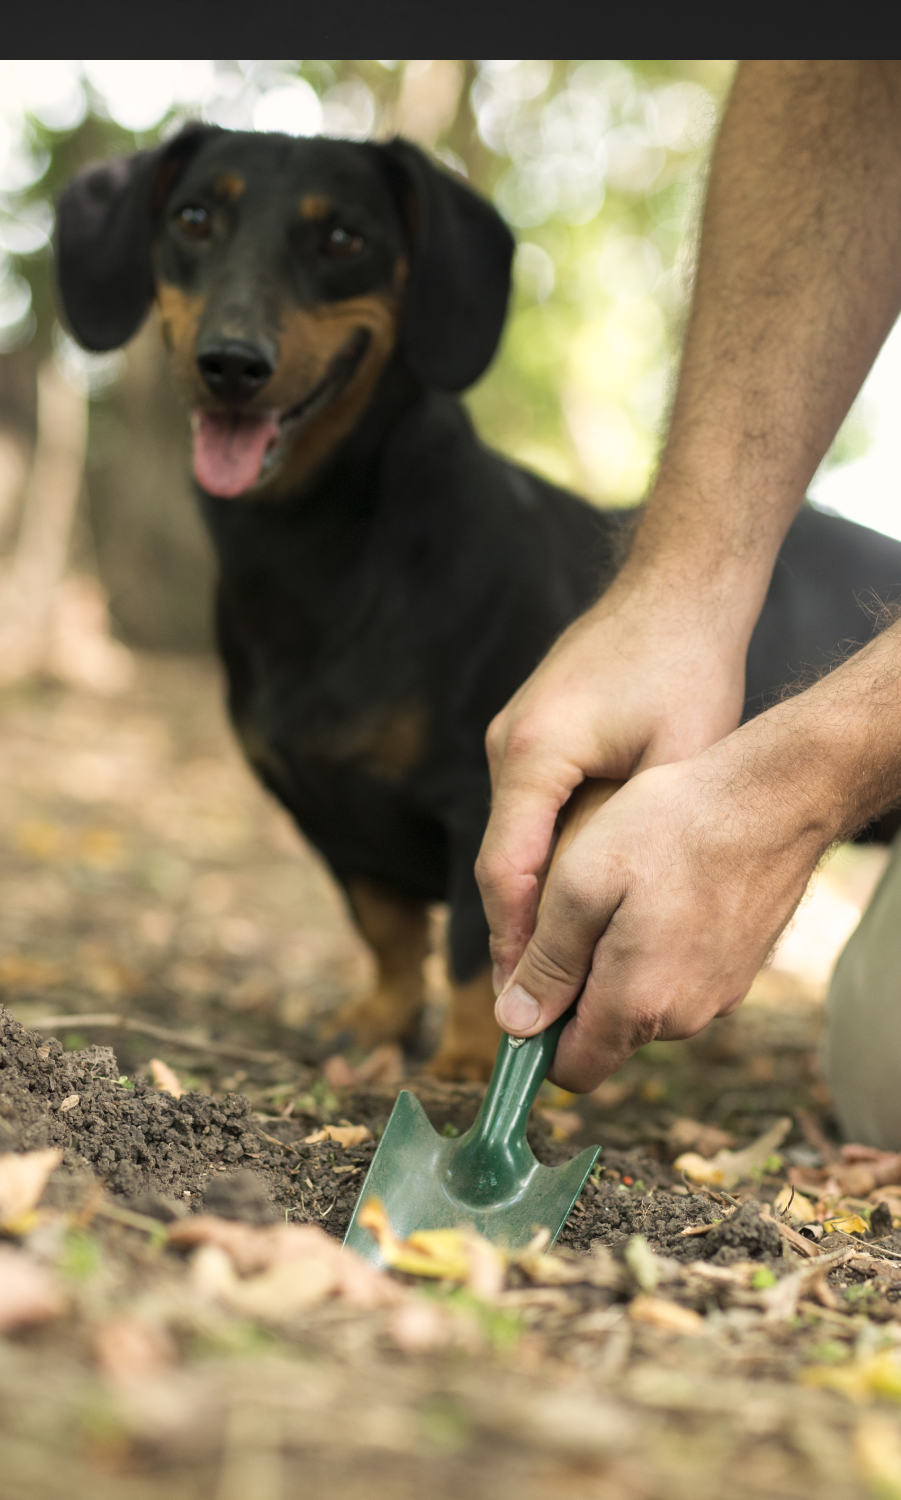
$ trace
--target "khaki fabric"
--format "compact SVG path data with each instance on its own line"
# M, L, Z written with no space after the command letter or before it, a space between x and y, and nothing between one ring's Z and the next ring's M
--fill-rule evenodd
M901 1150L901 835L895 840L888 865L859 924L838 959L828 993L823 1058L825 1076L833 1097L836 1115L846 1140L890 1150Z

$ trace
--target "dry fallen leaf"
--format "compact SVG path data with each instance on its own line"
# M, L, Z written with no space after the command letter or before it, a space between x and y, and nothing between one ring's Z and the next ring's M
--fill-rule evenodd
M545 1228L537 1232L533 1239L515 1258L515 1263L534 1282L553 1287L579 1283L598 1286L607 1289L618 1289L624 1284L625 1271L605 1245L597 1244L589 1255L569 1256L559 1251L553 1254L546 1254L550 1241L550 1232Z
M0 1233L15 1234L27 1233L33 1226L36 1218L34 1211L44 1191L48 1178L62 1159L62 1151L54 1149L0 1155Z
M400 1082L405 1076L403 1051L397 1043L387 1043L376 1047L373 1052L356 1068L358 1079L363 1082L380 1082L391 1083Z
M770 1129L749 1146L739 1151L721 1150L709 1161L700 1155L689 1152L677 1158L674 1164L676 1169L683 1172L694 1181L710 1186L730 1189L757 1171L763 1170L769 1157L775 1152L791 1128L792 1119L785 1117L776 1122Z
M61 1314L65 1308L65 1299L59 1286L49 1270L33 1261L24 1252L0 1246L0 1332L49 1320Z
M474 1351L482 1347L485 1341L476 1318L466 1310L449 1308L428 1300L421 1296L408 1296L390 1315L387 1325L387 1334L402 1351L413 1354L454 1346Z
M97 1327L94 1336L94 1353L101 1371L112 1382L123 1385L136 1384L156 1375L176 1360L176 1350L167 1330L157 1322L152 1323L130 1314L125 1313L106 1319Z
M326 1141L332 1141L344 1147L350 1147L358 1145L373 1139L372 1132L364 1125L327 1125L319 1130L315 1131L303 1139L303 1144L314 1144Z
M896 1401L901 1397L901 1368L897 1350L887 1350L844 1365L812 1366L802 1371L800 1378L805 1385L836 1390L855 1401L863 1401L872 1396L887 1397Z
M215 1298L242 1315L279 1323L323 1301L337 1292L340 1277L337 1265L325 1257L315 1256L273 1264L266 1272L243 1279L238 1277L228 1256L216 1245L206 1245L197 1250L192 1267L192 1281L196 1292Z
M326 1058L322 1064L321 1071L323 1076L331 1089L335 1090L351 1087L359 1081L356 1068L341 1054L335 1054Z
M361 1207L358 1222L372 1233L387 1264L394 1269L415 1275L464 1283L479 1295L495 1296L502 1286L506 1260L501 1251L468 1228L415 1231L407 1240L400 1240L394 1233L383 1205L377 1198L371 1198Z
M236 1275L250 1279L240 1283L247 1287L282 1265L294 1266L298 1279L291 1282L290 1297L296 1306L305 1297L297 1267L306 1267L304 1284L309 1288L315 1284L322 1288L321 1296L335 1294L352 1305L365 1310L395 1303L402 1291L390 1278L367 1264L362 1258L341 1248L341 1243L314 1225L273 1225L260 1227L207 1215L196 1215L169 1226L168 1243L179 1249L205 1248L216 1251L216 1257L207 1257L199 1263L206 1277L204 1287L208 1295L221 1295L217 1289L221 1280L226 1298ZM271 1300L269 1282L260 1294L268 1307ZM219 1276L221 1265L227 1269Z
M576 1111L559 1109L550 1107L538 1108L536 1112L550 1127L553 1140L566 1140L575 1135L583 1128L585 1122Z
M790 1220L795 1220L803 1224L814 1223L817 1219L816 1211L810 1201L803 1193L796 1191L790 1186L786 1186L781 1189L774 1202L774 1208L778 1214L787 1214Z
M613 1076L606 1079L592 1091L589 1096L593 1103L602 1108L616 1108L632 1095L636 1086L635 1081L620 1080Z
M867 1235L868 1227L865 1221L856 1212L838 1217L824 1220L823 1228L827 1235L837 1232L852 1235Z
M646 1294L641 1294L632 1299L628 1310L629 1316L633 1321L650 1325L667 1332L684 1335L698 1334L704 1328L704 1320L697 1312L667 1299Z
M667 1132L667 1143L671 1151L675 1153L693 1151L705 1158L713 1157L718 1151L732 1149L735 1145L735 1136L720 1128L686 1117L680 1117L675 1120Z
M22 954L7 954L0 961L0 986L7 988L28 988L41 990L63 983L66 977L65 969L61 965Z
M359 1064L353 1065L341 1054L335 1054L327 1058L322 1065L322 1074L332 1089L348 1088L363 1082L376 1082L395 1083L403 1080L405 1069L402 1049L396 1044L387 1043L377 1047Z
M158 1090L166 1092L176 1098L180 1097L186 1092L175 1072L162 1060L154 1058L150 1060L149 1067L154 1084Z

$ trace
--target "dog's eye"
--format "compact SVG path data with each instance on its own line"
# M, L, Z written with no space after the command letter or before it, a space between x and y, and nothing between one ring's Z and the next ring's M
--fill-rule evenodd
M343 227L339 226L332 229L327 236L325 245L326 253L335 258L345 258L356 255L362 250L364 242L362 236Z
M211 216L207 209L198 205L187 205L176 215L176 223L182 234L193 239L203 239L209 237L211 230Z

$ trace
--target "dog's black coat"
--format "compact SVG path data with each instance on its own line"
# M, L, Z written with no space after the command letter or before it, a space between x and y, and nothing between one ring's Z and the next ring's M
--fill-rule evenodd
M169 261L168 277L196 290L197 273L175 263L165 241L167 216L211 171L238 170L250 181L231 264L227 250L206 282L233 278L240 253L244 286L258 287L260 340L273 337L265 285L287 285L297 299L337 299L384 285L392 247L406 250L412 267L397 350L360 422L300 493L277 500L226 500L203 494L200 501L220 559L218 622L233 719L256 769L345 884L362 875L410 897L451 902L450 961L459 981L475 976L488 963L487 928L472 870L490 803L483 735L489 723L564 627L608 584L623 556L628 517L596 509L499 457L480 442L453 392L477 378L495 350L506 306L511 244L493 210L403 142L377 147L200 130L155 152L82 175L61 196L57 250L62 301L74 333L90 348L122 343L140 323L151 299L153 250ZM860 604L896 599L901 588L901 543L806 507L789 531L749 653L746 713L756 712L806 668L823 669L841 649L872 636L877 619ZM286 252L298 192L304 188L349 201L385 254L354 270L354 286L339 268L331 282ZM401 720L419 744L411 758L383 752Z

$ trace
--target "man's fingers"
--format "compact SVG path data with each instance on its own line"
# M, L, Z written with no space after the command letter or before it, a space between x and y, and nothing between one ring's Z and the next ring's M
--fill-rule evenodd
M496 1018L503 1029L517 1035L533 1035L547 1028L580 994L591 968L595 946L622 896L620 883L603 880L598 871L586 871L584 853L580 861L577 840L549 876L535 930L496 1005Z
M510 976L533 932L538 902L539 878L547 864L559 803L550 795L527 788L512 794L501 795L493 810L476 864L476 873L491 934L492 957L504 979Z

